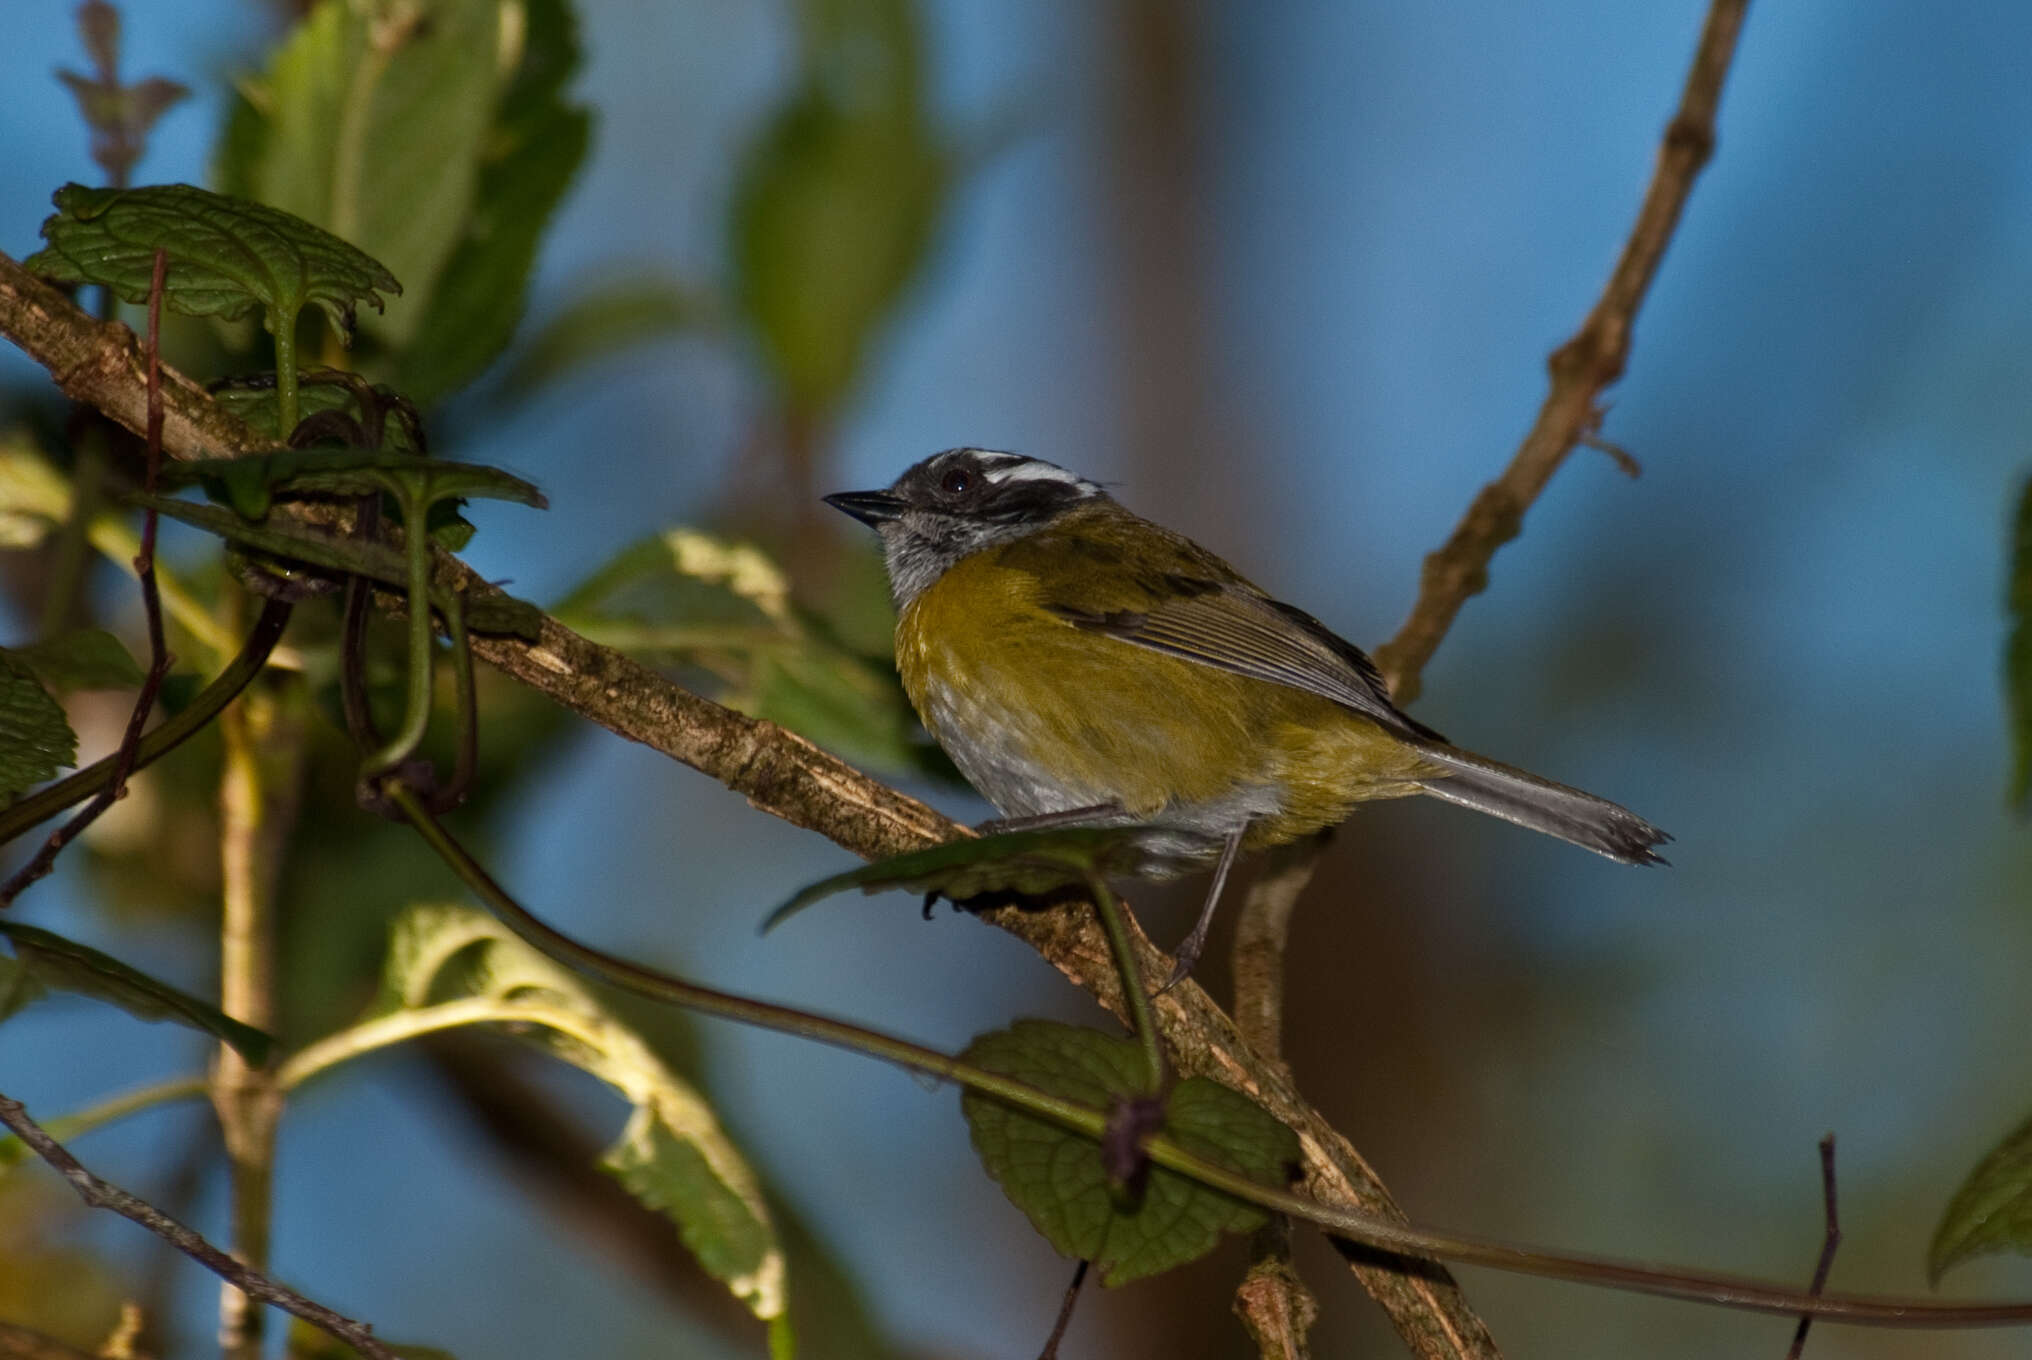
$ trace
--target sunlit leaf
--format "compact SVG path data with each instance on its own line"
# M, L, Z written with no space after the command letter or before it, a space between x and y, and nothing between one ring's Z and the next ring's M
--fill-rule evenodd
M544 232L583 160L591 139L592 119L585 109L566 102L562 91L581 62L574 17L566 0L530 0L524 7L524 38L520 67L502 98L493 131L481 148L478 184L465 226L399 364L402 387L425 404L465 385L507 346L521 317L529 281Z
M60 769L73 765L76 759L76 738L60 705L50 696L33 670L13 652L0 647L0 799L8 799L54 777Z
M33 547L42 542L49 532L69 516L72 499L68 481L25 434L0 434L0 549Z
M96 949L31 926L0 920L0 937L11 943L17 965L33 975L35 983L45 990L74 992L106 1001L145 1021L173 1021L223 1040L255 1066L264 1063L273 1041L266 1033L231 1018L207 1002L148 975Z
M102 284L131 304L147 301L156 248L165 248L169 259L164 305L187 314L232 319L262 310L271 326L289 325L305 305L318 305L342 335L350 334L356 306L363 302L380 309L383 294L403 291L387 268L346 241L291 213L183 184L120 190L69 184L54 195L59 212L43 222L42 235L50 244L24 262L27 268L60 282Z
M1150 859L1148 843L1153 836L1175 837L1177 832L1158 832L1146 826L1046 828L956 839L937 846L884 859L809 885L773 911L761 927L765 932L813 903L856 887L867 893L898 890L943 896L958 902L998 893L1035 897L1086 883L1096 876L1113 877L1138 873Z
M236 114L225 155L224 183L342 235L384 262L406 285L405 301L369 326L374 335L399 347L415 333L449 258L466 230L478 181L480 160L506 76L500 0L415 0L401 5L321 0L276 52L268 71L240 85L247 112Z
M1104 1284L1119 1285L1182 1265L1211 1251L1222 1234L1251 1231L1267 1219L1263 1210L1162 1168L1150 1167L1137 1195L1125 1198L1111 1180L1099 1143L971 1090L961 1098L976 1150L989 1173L1042 1234L1064 1255L1093 1262ZM1147 1077L1146 1057L1135 1041L1056 1022L1027 1020L977 1038L962 1055L969 1062L1102 1110L1140 1095ZM1164 1098L1163 1133L1196 1154L1270 1186L1284 1187L1300 1155L1296 1135L1245 1097L1203 1077L1179 1082Z
M14 657L32 670L50 690L61 694L81 690L129 688L141 685L144 673L120 640L101 628L79 629L14 650Z
M1980 1161L1950 1201L1928 1249L1928 1273L1935 1284L1948 1269L1971 1258L2008 1252L2032 1255L2032 1120L2028 1120L2005 1138Z
M631 1104L632 1114L602 1164L645 1203L671 1219L702 1265L764 1320L783 1316L786 1296L783 1254L756 1178L700 1094L668 1069L642 1039L604 1007L579 981L482 913L458 906L422 905L410 909L397 924L389 950L379 1014L423 1008L465 997L487 998L514 1009L517 1036L609 1083Z

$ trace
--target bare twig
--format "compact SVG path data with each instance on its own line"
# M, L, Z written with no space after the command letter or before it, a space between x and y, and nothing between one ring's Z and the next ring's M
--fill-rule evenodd
M188 1227L138 1197L95 1176L33 1120L20 1103L0 1093L0 1120L44 1160L62 1174L88 1206L109 1209L139 1224L253 1298L269 1303L301 1318L374 1360L398 1360L393 1351L374 1337L370 1328L311 1300L238 1261Z
M1038 1360L1057 1360L1061 1344L1068 1329L1091 1264L1088 1260L1082 1260L1077 1263L1075 1270L1062 1299L1061 1305L1046 1341L1039 1353Z
M1823 1135L1818 1145L1821 1166L1825 1221L1824 1241L1808 1291L1810 1295L1817 1297L1823 1293L1841 1237L1837 1208L1834 1133ZM1809 1313L1800 1318L1787 1353L1787 1360L1799 1360L1814 1317Z
M1290 919L1297 902L1312 878L1330 836L1323 833L1269 853L1239 912L1233 950L1234 1020L1241 1037L1259 1057L1290 1072L1281 1051L1286 952ZM1308 1353L1307 1337L1319 1308L1291 1260L1289 1220L1279 1217L1257 1233L1252 1244L1252 1263L1236 1290L1233 1308L1266 1360L1304 1360Z
M144 603L151 659L115 757L111 778L96 797L45 841L34 856L0 887L0 909L5 909L31 884L50 873L60 852L126 792L126 781L135 768L145 727L162 684L175 660L166 648L160 597L154 567L158 515L152 508L145 513L139 551L133 563ZM159 350L160 311L167 270L166 251L155 250L148 308L145 378L146 487L150 495L155 493L162 450L163 412Z
M1375 658L1398 702L1409 703L1419 692L1421 674L1467 598L1486 587L1488 566L1498 547L1519 535L1524 514L1574 447L1596 433L1598 395L1624 373L1635 317L1678 223L1696 176L1713 153L1717 109L1749 0L1713 0L1677 110L1666 129L1654 173L1634 225L1605 288L1579 330L1549 360L1551 384L1536 421L1501 476L1483 488L1445 544L1425 560L1418 599L1396 637L1376 650Z

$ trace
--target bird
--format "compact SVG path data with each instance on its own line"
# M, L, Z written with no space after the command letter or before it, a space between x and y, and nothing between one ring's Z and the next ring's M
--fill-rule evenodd
M1082 825L1143 827L1156 877L1214 862L1213 878L1196 922L1176 951L1169 988L1192 969L1237 855L1302 839L1340 823L1363 801L1426 794L1545 833L1628 865L1665 864L1654 848L1672 837L1616 803L1459 748L1397 707L1375 663L1307 612L1272 597L1207 548L1124 507L1100 484L1049 461L1010 452L961 446L923 458L885 489L832 494L824 502L877 531L897 617L894 661L922 725L1001 817L986 830Z

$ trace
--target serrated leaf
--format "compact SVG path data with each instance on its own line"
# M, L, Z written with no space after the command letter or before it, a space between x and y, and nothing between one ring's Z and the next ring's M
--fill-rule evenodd
M1948 1269L1968 1259L2007 1252L2032 1255L2032 1120L2026 1121L2005 1138L1979 1162L1950 1201L1928 1249L1928 1275L1935 1285Z
M103 629L90 628L76 630L14 650L15 658L28 666L50 690L60 694L74 691L139 687L144 672L120 640Z
M2022 812L2032 791L2032 479L2021 490L2014 525L2008 593L2010 635L2006 645L2004 675L2014 766L2010 799Z
M1175 837L1177 832L1132 825L1107 827L1058 827L962 838L871 863L807 886L770 913L761 928L765 933L812 904L855 887L868 894L896 890L943 896L959 902L996 893L1035 897L1085 883L1095 876L1110 878L1142 872L1150 858L1150 840L1156 836Z
M1211 1251L1223 1233L1252 1231L1267 1219L1263 1210L1160 1167L1150 1166L1140 1197L1126 1204L1111 1184L1099 1143L991 1098L967 1091L961 1103L978 1154L989 1173L1053 1246L1065 1255L1093 1262L1105 1285L1116 1286L1187 1263ZM1146 1058L1137 1042L1089 1029L1040 1020L1022 1020L1010 1028L979 1036L962 1055L968 1062L1103 1110L1141 1094L1147 1075ZM1245 1097L1203 1077L1181 1081L1166 1097L1162 1132L1191 1151L1269 1186L1284 1187L1299 1154L1297 1136Z
M920 34L914 9L903 0L859 0L850 4L806 4L800 8L801 70L794 90L744 157L731 206L735 298L790 402L806 412L822 413L836 407L854 383L878 329L924 263L950 188L953 159L934 134L923 82Z
M419 905L399 918L390 945L379 1012L424 1007L458 997L487 998L520 1008L516 1035L595 1076L618 1090L634 1109L602 1164L643 1201L671 1219L701 1263L762 1319L781 1318L786 1301L783 1254L756 1178L700 1094L668 1069L642 1039L612 1014L576 978L514 936L490 916L458 905Z
M337 573L359 574L396 588L407 586L407 564L401 553L380 542L339 536L308 525L248 521L231 510L131 492L128 501L248 548ZM468 629L480 633L518 636L535 641L545 614L534 604L504 594L467 598L464 608ZM433 590L432 601L442 611L448 598Z
M416 486L426 500L434 502L455 497L506 500L543 509L548 503L538 488L511 473L484 465L420 458L402 451L359 448L291 448L257 456L179 461L166 470L174 482L200 482L249 520L266 516L277 490L348 496L390 490L396 479Z
M165 305L184 314L235 319L261 309L270 329L291 323L305 305L318 305L342 337L351 333L356 305L384 306L381 294L399 295L403 288L379 261L301 217L268 206L180 184L127 189L96 189L69 183L54 195L58 212L43 222L42 234L49 245L24 262L26 268L59 282L101 284L132 304L147 301L156 248L166 249L170 263L164 296Z
M529 281L544 232L584 158L591 139L592 118L584 109L565 103L560 92L580 62L575 21L565 0L533 0L527 5L524 53L517 77L502 100L496 126L481 153L478 182L468 219L415 332L398 361L401 384L420 404L433 401L465 385L507 346L522 315Z
M61 706L47 692L34 672L13 652L0 647L0 799L8 799L54 777L59 770L76 763L76 739Z
M357 420L363 419L359 386L366 381L354 373L324 368L307 368L299 371L298 416L299 423L328 412L339 411ZM268 381L231 383L213 387L212 399L246 425L280 443L283 436L278 432L277 393L271 374ZM382 422L381 449L418 455L423 453L408 422L392 414ZM374 384L373 393L390 409L400 396L386 385Z
M220 1038L257 1067L265 1062L273 1041L267 1034L227 1016L209 1003L150 976L98 950L44 930L17 923L0 921L0 937L11 942L18 965L30 971L42 988L84 994L114 1004L140 1020L171 1021Z

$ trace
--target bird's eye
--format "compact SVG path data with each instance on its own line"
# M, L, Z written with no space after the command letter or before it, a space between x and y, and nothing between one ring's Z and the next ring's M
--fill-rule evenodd
M941 480L941 488L946 494L954 496L962 495L971 488L971 476L965 468L954 467L945 472Z

